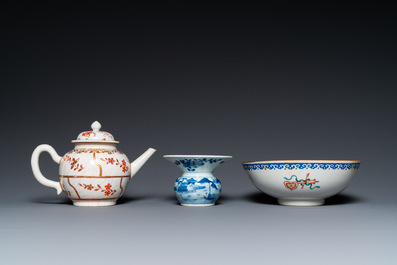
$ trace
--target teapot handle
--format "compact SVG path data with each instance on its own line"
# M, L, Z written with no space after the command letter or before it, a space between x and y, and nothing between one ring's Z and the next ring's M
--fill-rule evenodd
M35 150L33 152L31 159L31 164L33 173L35 177L42 185L54 188L57 190L58 195L62 193L62 188L60 182L53 181L48 179L43 176L40 170L39 165L39 157L42 152L48 152L56 163L59 164L62 158L63 157L60 157L52 146L46 144L42 144L42 145L37 146Z

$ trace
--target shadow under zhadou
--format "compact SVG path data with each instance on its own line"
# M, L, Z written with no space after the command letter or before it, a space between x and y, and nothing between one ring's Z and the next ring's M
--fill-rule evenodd
M215 205L214 205L211 207L223 205L225 201L233 200L232 199L231 197L227 195L222 195L222 193L217 201L216 199ZM164 200L170 202L172 204L179 206L185 207L187 206L182 206L178 200L175 195L169 195L164 198Z

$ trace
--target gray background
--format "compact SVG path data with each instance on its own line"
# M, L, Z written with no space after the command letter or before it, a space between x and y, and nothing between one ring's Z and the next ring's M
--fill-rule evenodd
M104 4L71 6L66 5L4 8L1 36L1 127L0 244L1 264L187 264L239 264L257 262L271 264L394 264L397 254L395 153L396 141L396 14L386 7L316 7L235 5L219 6L203 3L192 6L177 4L152 4L113 8ZM30 166L30 156L36 146L43 143L51 144L61 156L74 147L71 142L80 132L88 130L95 119L101 122L103 130L112 133L120 143L117 147L133 160L150 146L158 150L134 178L118 204L112 207L86 208L73 207L65 194L57 196L55 190L42 186L34 179ZM354 180L348 188L319 207L287 207L277 205L275 200L259 192L250 182L240 162L270 159L361 159L362 164ZM223 154L235 157L214 171L224 187L217 206L202 208L180 207L173 193L173 181L182 174L178 168L161 157L165 154ZM57 180L57 166L47 153L40 157L41 171L50 179Z

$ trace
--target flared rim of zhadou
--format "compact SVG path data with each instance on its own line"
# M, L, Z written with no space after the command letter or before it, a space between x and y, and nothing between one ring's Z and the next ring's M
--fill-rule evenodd
M253 164L262 163L260 164L275 163L293 164L298 163L356 163L360 164L362 162L359 160L268 160L264 161L249 161L241 163L244 164Z
M197 159L206 158L216 158L229 159L233 158L232 156L222 155L165 155L162 157L167 158L199 158Z

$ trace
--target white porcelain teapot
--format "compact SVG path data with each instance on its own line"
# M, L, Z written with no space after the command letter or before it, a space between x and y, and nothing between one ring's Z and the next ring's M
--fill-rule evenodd
M130 164L126 155L116 149L117 142L111 134L100 130L101 126L99 122L96 121L91 125L92 131L86 131L79 134L76 140L71 141L76 144L74 149L70 151L61 158L54 149L54 148L47 144L39 145L34 151L31 158L31 162L33 173L37 180L43 185L57 189L58 196L63 190L76 206L105 206L114 205L125 190L129 181L145 163L156 150L152 148L150 148L134 161ZM60 181L58 182L47 179L42 174L39 167L39 155L44 151L48 152L56 163L60 164L59 171Z

